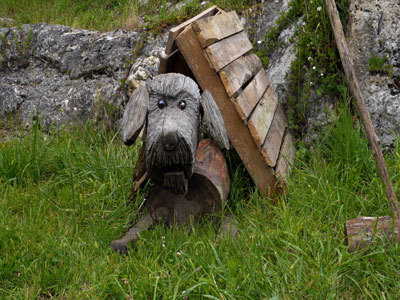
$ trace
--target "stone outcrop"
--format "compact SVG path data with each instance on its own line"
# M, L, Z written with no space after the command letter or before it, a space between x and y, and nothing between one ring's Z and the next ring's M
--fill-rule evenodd
M367 107L371 114L372 120L378 135L384 147L392 145L395 139L395 135L400 133L400 2L397 0L382 0L378 1L358 0L352 0L350 7L350 21L348 33L349 46L355 66L360 85ZM373 56L381 59L381 70L369 70L370 61Z
M281 32L278 38L277 44L284 44L286 47L275 47L269 57L269 64L266 70L269 76L269 79L271 83L275 88L280 98L284 98L288 89L287 74L290 70L290 66L295 57L295 43L288 40L294 35L296 23ZM275 1L265 1L261 11L256 18L255 23L254 38L256 42L263 41L265 35L272 26L276 26L276 22L282 12L288 10L289 0Z
M134 31L117 30L112 32L102 33L96 31L80 30L58 25L37 24L26 25L21 28L0 28L0 117L6 114L17 115L23 124L31 124L33 116L38 114L46 128L84 121L91 118L110 118L103 112L108 109L117 114L124 106L133 90L144 81L153 77L157 73L160 55L165 46L168 32L154 38L146 36L140 30ZM375 126L384 146L391 146L400 128L400 3L396 0L369 1L365 0L351 0L350 12L351 20L348 32L350 46L363 93ZM288 78L291 63L295 58L295 39L296 26L301 26L302 19L300 19L281 32L278 37L277 46L269 55L269 64L267 70L271 83L278 92L281 102L285 102L290 92ZM242 14L242 21L253 39L256 47L263 47L264 36L275 23L282 12L288 9L290 0L265 1L254 10ZM334 117L334 105L335 99L320 95L311 88L306 123L307 139L312 140L317 136L320 128L329 124ZM369 72L368 65L372 55L387 58L382 72ZM12 24L12 20L3 18L1 24Z
M137 57L136 61L139 63L152 61L152 67L142 68L135 64L129 69L134 56L133 49L139 49L144 40L140 31L130 31L116 30L112 32L102 33L96 31L78 30L59 25L37 24L35 25L26 25L21 28L0 28L0 51L1 55L0 76L0 115L16 114L23 124L31 124L33 116L38 115L46 130L52 126L56 127L67 124L83 122L94 116L97 110L101 110L108 107L112 111L127 102L130 93L120 85L129 77L133 79L139 75L144 79L151 77L156 73L158 61L156 57ZM152 53L161 46L154 45Z

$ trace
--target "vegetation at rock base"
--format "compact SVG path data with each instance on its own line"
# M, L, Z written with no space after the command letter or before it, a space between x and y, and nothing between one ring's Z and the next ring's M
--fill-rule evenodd
M55 1L39 0L2 0L0 3L0 17L5 17L13 19L17 24L36 23L43 22L53 24L61 24L76 28L85 29L93 29L103 31L113 30L119 28L130 30L137 28L139 25L139 18L143 17L146 29L154 33L159 33L167 27L180 23L186 19L194 16L204 9L210 6L215 5L227 10L239 10L252 5L256 5L255 1L249 0L244 1L234 0L230 1L224 0L217 0L212 3L207 1L203 6L201 0L195 0L183 2L183 5L177 10L174 6L181 1L175 0L168 1L164 0L149 0L145 1L131 0L59 0Z
M300 4L304 25L300 23L299 32L309 33L300 38L298 58L294 64L293 82L306 91L312 82L321 86L320 94L333 93L340 99L337 118L310 148L300 141L287 192L273 201L258 194L243 167L232 153L227 158L231 171L232 185L227 208L238 218L240 235L235 245L228 239L215 244L216 231L213 223L206 221L189 229L170 229L159 226L143 234L127 256L120 256L107 247L112 240L120 237L136 216L138 206L146 195L142 190L133 203L128 200L134 166L138 155L139 143L129 148L122 145L117 132L95 131L92 124L46 133L42 132L37 122L29 132L25 132L9 119L0 120L0 254L0 299L286 299L397 299L400 295L400 244L375 245L368 250L349 254L344 243L344 221L359 215L378 216L389 214L384 192L365 138L353 117L325 14L322 1L294 1L292 5ZM0 11L20 23L44 21L104 30L119 28L117 11L134 4L143 9L137 2L119 1L5 1L0 2ZM387 155L389 170L399 195L400 151L398 145ZM148 0L147 9L156 15L166 2ZM239 10L242 2L220 1L217 5ZM265 40L269 47L279 47L273 41L278 33L272 32ZM292 16L301 15L297 7ZM167 12L163 22L169 25ZM342 14L346 5L340 1ZM193 1L191 5L195 7L200 1Z
M372 54L368 61L369 65L368 64L368 69L370 73L375 74L379 73L384 74L390 76L392 76L393 70L393 65L385 63L387 62L387 58L386 56L380 57L379 56L372 53Z
M61 24L77 28L95 29L104 31L115 29L119 27L125 27L128 29L133 29L137 26L138 8L137 1L121 0L122 1L110 0L99 0L95 1L87 0L59 0L55 1L37 0L4 0L0 2L0 13L1 17L6 16L13 19L17 24L36 23L43 22L53 24Z
M303 135L308 116L307 114L311 90L315 89L318 95L329 95L338 98L336 95L341 95L346 88L344 81L344 77L339 55L337 51L329 19L324 0L314 0L310 1L298 0L291 0L287 11L283 12L276 22L276 26L272 26L265 35L265 39L259 48L259 55L268 56L277 47L284 47L287 45L278 45L279 36L284 30L293 25L296 27L292 40L296 46L296 57L291 66L291 72L288 74L290 83L290 92L287 101L286 109L289 114L291 126L299 136ZM346 24L348 7L348 0L335 1L339 11L342 20L342 24Z

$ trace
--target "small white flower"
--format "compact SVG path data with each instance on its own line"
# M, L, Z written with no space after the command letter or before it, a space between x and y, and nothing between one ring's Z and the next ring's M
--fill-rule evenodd
M317 67L313 66L312 69L315 70L316 68Z
M163 242L162 247L163 248L167 247L166 246Z
M163 239L161 240L165 240L165 236L160 237Z
M303 21L302 24L304 26L307 24Z
M310 86L314 85L313 84L313 82L310 82Z
M261 44L262 42L260 39L258 42L257 40L257 44Z
M178 251L176 254L179 256L181 256L181 252Z
M322 74L321 72L320 76L324 76L323 72Z
M322 7L318 6L320 7L317 7L317 10L318 12L322 10Z
M312 57L308 57L308 61L311 61L312 59Z

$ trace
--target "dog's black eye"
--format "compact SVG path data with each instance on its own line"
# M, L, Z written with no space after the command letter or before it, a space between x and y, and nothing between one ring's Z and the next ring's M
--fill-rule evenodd
M182 100L180 101L179 102L179 107L182 111L183 110L186 108L186 102Z
M158 105L157 103L159 109L162 109L166 107L167 105L167 104L166 100L162 100L162 99L158 101Z

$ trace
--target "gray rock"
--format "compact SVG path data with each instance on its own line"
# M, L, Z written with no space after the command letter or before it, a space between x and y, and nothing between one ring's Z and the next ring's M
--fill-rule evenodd
M336 99L326 96L321 97L316 91L316 89L310 89L309 102L307 111L306 130L304 139L306 144L310 145L318 139L325 128L332 124L335 120L337 116L335 105Z
M285 45L276 47L269 56L269 64L267 70L271 84L271 85L275 87L280 99L285 99L287 94L288 88L287 74L289 73L291 63L295 58L295 43L289 40L294 36L296 24L294 24L281 32L278 38L277 45ZM255 44L259 46L258 41L263 41L266 33L269 31L272 26L276 26L276 22L282 12L288 11L289 0L281 0L275 1L265 1L262 10L258 15L258 17L255 22L254 36Z
M52 126L58 127L67 124L74 124L85 121L96 116L100 110L109 109L113 112L126 103L129 97L129 92L121 88L121 82L133 73L141 76L138 80L144 80L149 77L155 75L159 61L153 55L163 47L161 38L147 40L147 44L153 44L152 51L148 51L151 56L146 58L146 53L139 55L129 70L129 64L133 57L132 51L142 44L146 46L141 31L130 31L116 30L112 32L102 33L95 31L79 30L59 25L37 24L35 25L23 25L22 30L17 28L0 28L0 115L11 114L18 114L22 123L30 126L33 116L38 115L46 130ZM100 117L107 118L115 118L103 113ZM148 50L151 48L141 47Z
M367 107L371 114L372 121L383 146L387 147L392 145L395 139L395 135L400 133L400 2L396 0L369 1L365 0L352 0L350 6L349 45L351 53L360 85ZM386 65L393 66L392 75L381 73L371 74L368 69L369 61L373 54L379 57L387 57Z
M157 75L161 55L163 54L168 37L168 33L163 33L165 34L159 36L154 39L149 39L152 41L144 45L143 51L144 55L136 59L130 70L127 80L128 89L130 94L143 82L147 80L152 78Z
M259 16L258 20L256 20L256 24L255 37L258 39L263 39L265 34L271 26L275 26L277 20L283 11L287 11L290 0L272 0L268 1L264 1L262 13Z

